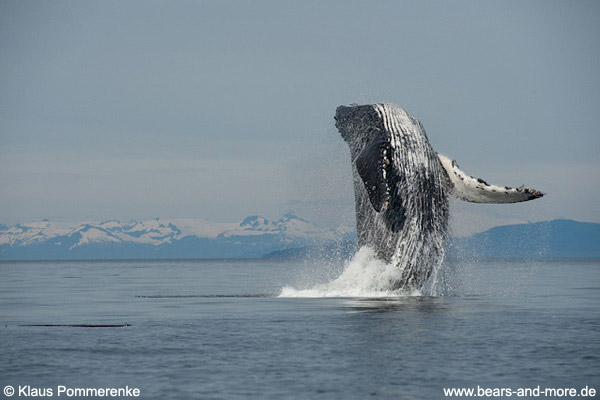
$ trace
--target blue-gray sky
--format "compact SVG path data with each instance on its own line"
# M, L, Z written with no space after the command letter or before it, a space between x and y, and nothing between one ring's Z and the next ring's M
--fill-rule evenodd
M466 225L561 218L600 222L600 73L600 2L592 1L102 1L0 1L0 221L11 223L46 218L65 221L167 217L197 217L220 221L234 221L253 213L273 218L289 210L326 225L353 224L353 197L347 148L334 128L333 113L340 103L391 102L401 105L421 120L435 150L458 160L463 170L494 183L513 186L524 184L549 193L544 199L518 206L453 204Z

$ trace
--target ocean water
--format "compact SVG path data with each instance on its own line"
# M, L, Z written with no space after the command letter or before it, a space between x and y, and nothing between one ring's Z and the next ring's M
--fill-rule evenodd
M59 385L69 388L138 387L142 399L443 399L445 388L594 388L600 391L600 260L529 260L447 261L434 282L421 293L398 293L384 291L386 269L363 252L350 265L339 262L268 260L179 260L0 262L0 386L52 389L54 399ZM120 327L38 326L31 325L129 325Z

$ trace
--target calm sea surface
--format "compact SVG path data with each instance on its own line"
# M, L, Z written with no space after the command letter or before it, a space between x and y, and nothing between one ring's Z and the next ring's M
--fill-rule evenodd
M0 262L0 386L52 388L56 397L57 387L139 387L142 399L366 399L444 399L443 387L521 388L544 387L600 388L600 260L502 261L448 261L431 295L406 297L286 298L277 297L286 285L302 290L331 279L342 271L343 265L295 261L237 260ZM121 327L25 326L42 325L131 325Z

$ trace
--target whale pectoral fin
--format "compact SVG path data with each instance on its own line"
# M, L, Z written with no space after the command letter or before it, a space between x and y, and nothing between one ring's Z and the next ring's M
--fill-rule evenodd
M378 135L371 141L357 157L355 163L358 173L364 184L370 201L374 209L378 212L385 211L389 203L390 196L389 193L389 186L387 180L387 173L390 162L391 153L389 144L382 135Z
M466 201L478 203L514 203L527 201L542 197L544 194L537 190L520 187L516 188L504 187L489 184L479 178L474 178L461 171L456 162L438 153L438 157L447 175L447 181L450 193L459 198Z

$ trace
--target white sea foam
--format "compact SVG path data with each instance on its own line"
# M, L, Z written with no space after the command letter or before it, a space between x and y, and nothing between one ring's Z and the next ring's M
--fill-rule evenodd
M319 284L309 289L297 289L287 286L282 289L278 297L300 297L309 298L332 297L366 297L370 298L385 297L404 297L421 295L421 291L390 290L394 283L398 281L398 277L401 272L396 265L386 263L376 257L374 250L368 247L363 247L357 253L346 265L342 273L333 281L323 284Z

